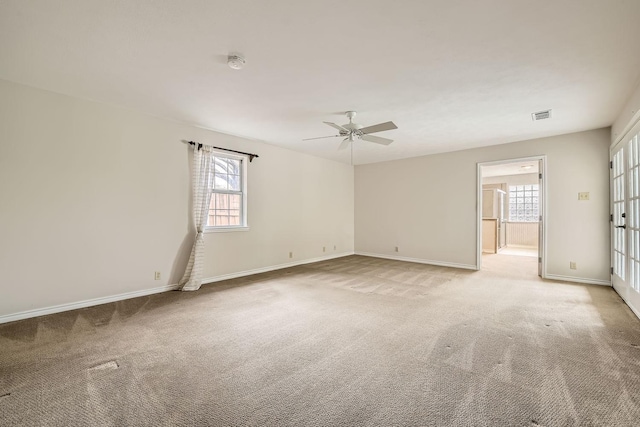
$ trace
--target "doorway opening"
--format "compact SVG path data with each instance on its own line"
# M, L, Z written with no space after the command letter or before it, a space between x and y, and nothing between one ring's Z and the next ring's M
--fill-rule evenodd
M507 269L515 270L526 276L544 276L544 202L545 188L543 179L545 156L478 163L478 213L477 268L498 270Z

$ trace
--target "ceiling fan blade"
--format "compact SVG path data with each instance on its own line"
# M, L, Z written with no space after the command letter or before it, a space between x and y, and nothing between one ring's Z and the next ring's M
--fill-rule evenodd
M329 136L319 137L303 139L303 141L313 140L320 139L329 138L338 137L341 135L331 135L333 136Z
M366 141L384 145L388 145L393 142L393 140L376 136L368 135L363 135L362 134L361 139Z
M382 123L374 125L359 129L359 131L363 134L367 134L384 131L387 130L397 129L397 127L393 122L389 121L389 122Z
M349 142L350 142L349 138L345 138L340 145L338 149L341 150L345 149L349 146Z
M332 127L341 131L348 132L348 129L345 128L341 126L331 122L322 122Z

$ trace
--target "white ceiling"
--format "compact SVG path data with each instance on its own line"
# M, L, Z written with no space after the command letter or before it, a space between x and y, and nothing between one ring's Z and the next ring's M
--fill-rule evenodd
M513 162L494 165L486 166L482 166L482 177L508 176L515 175L525 174L538 173L538 161L520 161L518 162Z
M610 126L640 77L640 0L561 0L545 2L525 0L461 0L421 1L343 0L337 1L257 0L64 0L4 0L0 2L0 78L79 97L120 106L349 163L349 150L338 151L339 138L302 142L303 138L335 134L323 121L347 122L338 112L357 110L357 122L365 126L392 119L400 129L376 134L396 140L389 147L358 141L354 147L354 163L361 164L489 145ZM237 72L226 67L226 55L232 51L246 55L247 66ZM533 123L531 112L553 108L553 119Z

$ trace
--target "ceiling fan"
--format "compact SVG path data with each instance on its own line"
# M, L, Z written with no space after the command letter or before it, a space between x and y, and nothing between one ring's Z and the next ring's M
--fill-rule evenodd
M304 139L305 141L318 139L338 137L346 137L342 142L339 147L340 150L347 148L350 142L352 142L357 139L384 145L388 145L393 142L393 140L381 137L370 135L372 133L395 129L398 127L391 121L365 127L360 126L359 124L353 123L353 119L356 115L356 111L347 111L346 115L349 120L349 123L341 126L331 122L322 122L340 131L338 135L334 135L322 137Z

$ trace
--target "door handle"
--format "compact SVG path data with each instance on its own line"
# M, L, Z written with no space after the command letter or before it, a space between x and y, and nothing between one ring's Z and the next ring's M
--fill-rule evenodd
M616 226L614 227L618 228L626 229L626 223L625 225Z

